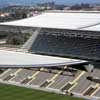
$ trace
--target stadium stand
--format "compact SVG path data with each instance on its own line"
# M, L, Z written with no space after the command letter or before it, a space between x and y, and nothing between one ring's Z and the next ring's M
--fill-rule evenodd
M100 74L100 70L99 70L95 68L93 72L87 72L84 70L77 69L72 67L67 67L63 69L54 68L56 69L48 68L44 68L36 69L38 68L30 69L8 69L1 74L0 77L0 82L6 82L10 84L22 85L23 87L23 85L27 87L33 88L37 87L41 89L41 88L45 90L51 91L51 90L58 93L58 90L61 93L69 95L70 94L76 95L77 94L83 97L92 98L100 98L100 83L95 82L87 79L87 78L89 75L97 77L100 77L99 72Z
M90 81L86 79L87 75L87 73L85 74L78 80L78 84L72 91L72 92L83 93L85 89L87 89L90 85L94 85L96 83L90 82ZM84 82L84 87L83 85Z
M9 80L11 77L12 79L12 77L17 70L18 69L15 69L11 70L13 69L9 69L3 73L0 77L0 79L5 80Z
M98 90L94 95L94 96L98 96L99 98L100 94L100 87Z
M55 33L53 33L55 34L51 33L48 29L49 33L44 32L39 35L38 36L35 42L32 46L31 50L29 50L36 53L40 53L53 55L66 56L77 57L81 58L90 59L99 60L100 58L100 52L99 54L100 48L100 40L98 39L78 37L65 36L64 33L59 32L59 35Z
M86 59L94 61L100 61L100 30L99 26L100 24L98 20L100 19L100 14L92 14L91 12L91 16L86 13L82 14L83 13L58 13L60 14L54 13L52 13L48 14L43 14L39 16L37 16L36 20L35 18L31 18L20 21L11 22L3 23L0 24L2 30L4 30L4 27L9 29L6 30L10 30L10 27L13 26L12 31L15 31L17 26L22 26L23 30L27 30L29 28L33 29L31 30L34 34L32 36L29 40L24 46L28 49L30 49L26 51L33 53L38 54L52 55L70 57L75 57L83 59ZM75 65L75 67L69 66L63 66L65 67L59 66L53 66L49 68L44 68L16 69L8 69L1 74L0 77L0 82L3 83L16 85L20 86L24 86L30 88L38 89L46 91L50 91L67 95L72 95L85 98L91 100L96 100L94 99L100 100L100 73L100 69L95 68L90 72L86 71L83 67L84 67L84 65L80 65L80 66ZM16 51L12 48L13 49L6 48L2 49L12 50ZM83 68L84 70L80 69L78 68ZM32 59L32 64L33 62L33 57ZM72 61L74 65L75 62ZM94 81L95 79L99 81ZM33 39L34 35L35 34L35 39L34 37ZM33 32L34 29L35 33Z
M12 78L10 81L21 82L23 79L24 81L24 77L25 78L32 75L34 72L35 71L30 70L22 69L24 70L19 70L18 74L17 72L14 78L13 76L13 80Z
M36 78L29 83L31 85L36 85L40 86L45 80L50 79L53 75L54 74L43 72L39 72L39 74L34 77Z

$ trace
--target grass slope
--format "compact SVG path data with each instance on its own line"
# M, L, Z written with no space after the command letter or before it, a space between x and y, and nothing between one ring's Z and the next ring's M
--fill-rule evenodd
M44 91L39 91L31 89L27 89L27 88L20 87L9 85L0 84L0 100L82 100L84 99L74 98L73 98L69 96L64 96L52 93L42 92Z

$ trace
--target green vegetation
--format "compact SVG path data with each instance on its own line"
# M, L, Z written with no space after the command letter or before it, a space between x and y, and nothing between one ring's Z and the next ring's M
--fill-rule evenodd
M11 33L13 34L9 34L7 38L7 42L6 40L7 44L17 45L20 45L24 43L28 40L31 35L30 33Z
M20 87L9 85L0 84L0 100L82 100L84 99L74 98L73 98L69 96L65 96L52 93L42 92L44 91L39 91L31 89L27 89L27 88Z

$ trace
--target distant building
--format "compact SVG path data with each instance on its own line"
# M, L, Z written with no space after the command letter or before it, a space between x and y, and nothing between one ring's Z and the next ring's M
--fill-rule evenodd
M98 6L93 7L93 11L94 10L100 11L100 5L96 5Z
M8 13L0 13L0 17L7 17L11 15Z

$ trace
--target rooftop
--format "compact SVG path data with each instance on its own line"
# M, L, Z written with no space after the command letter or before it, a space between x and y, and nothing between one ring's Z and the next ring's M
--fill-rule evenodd
M40 55L36 54L32 54L26 53L16 52L10 51L0 50L0 67L44 67L59 66L66 65L79 64L88 62L84 60L80 60L65 58L58 57L48 56Z
M76 13L68 12L70 13L44 13L40 15L33 17L28 18L20 20L9 22L0 23L0 25L15 26L33 27L49 28L64 29L81 30L79 29L84 30L84 28L88 30L88 29L89 26L89 28L91 27L91 29L89 29L91 31L95 31L93 30L99 31L100 31L100 30L99 26L95 26L100 24L100 13L84 13L80 12ZM94 28L93 28L90 26L94 26Z

